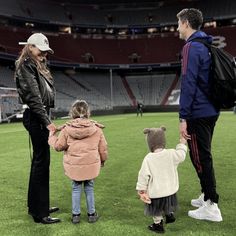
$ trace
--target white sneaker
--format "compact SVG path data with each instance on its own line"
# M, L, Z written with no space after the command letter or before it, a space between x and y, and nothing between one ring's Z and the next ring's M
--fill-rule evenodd
M196 219L203 220L207 220L212 221L219 222L223 220L222 218L220 209L219 209L217 204L212 202L209 200L207 200L203 206L195 210L190 211L188 212L188 216L189 216Z
M194 199L191 200L191 205L195 207L199 207L203 206L205 202L204 201L204 193L203 193L198 197L200 198Z

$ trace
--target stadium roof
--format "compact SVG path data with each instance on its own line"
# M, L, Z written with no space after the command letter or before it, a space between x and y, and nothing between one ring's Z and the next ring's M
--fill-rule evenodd
M104 0L66 0L68 1L62 0L52 0L50 1L55 2L69 4L77 4L96 5L113 4L132 4L139 3L137 4L144 3L142 4L154 3L161 4L166 3L183 2L187 2L200 1L198 0L179 0L181 1L173 0L149 0L145 1L141 0Z
M63 3L84 4L96 4L94 5L101 4L115 4L124 3L122 4L131 3L140 3L145 2L142 0L131 0L127 1L123 0L111 0L113 1L109 0L67 0L69 1L61 0L52 0L55 2ZM160 1L148 0L148 1L144 1L146 2L162 2Z

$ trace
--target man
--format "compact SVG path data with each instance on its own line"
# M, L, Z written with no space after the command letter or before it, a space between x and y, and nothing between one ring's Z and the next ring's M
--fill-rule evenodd
M137 116L140 114L142 118L143 112L143 104L141 102L137 102Z
M209 52L206 46L199 42L193 42L192 40L196 38L204 39L208 43L212 43L212 37L199 30L203 22L203 17L201 11L192 8L190 9L184 9L177 14L179 37L187 42L185 45L182 52L182 79L181 84L180 107L179 115L180 121L179 129L181 136L188 140L191 160L199 178L201 186L202 193L198 199L193 199L190 204L195 207L199 207L198 209L189 211L188 215L193 218L197 219L214 221L218 222L223 220L218 205L219 196L216 191L216 183L211 152L211 143L215 124L219 115L219 110L215 108L208 98L206 94L209 93L209 78L211 59Z

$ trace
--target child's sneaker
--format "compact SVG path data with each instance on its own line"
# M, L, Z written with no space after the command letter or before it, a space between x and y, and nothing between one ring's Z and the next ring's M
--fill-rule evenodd
M161 222L157 224L154 223L148 226L148 229L157 233L164 233L165 231L163 225L163 220L161 220Z
M88 213L88 222L91 223L95 223L98 219L99 217L96 211L95 213L91 214Z
M200 207L204 205L204 193L203 193L199 196L200 197L196 199L192 199L191 201L191 205L195 207Z
M175 222L176 218L175 220L175 217L173 213L169 213L171 214L166 215L166 224Z
M74 214L73 213L72 218L71 220L73 224L76 224L80 222L80 214Z

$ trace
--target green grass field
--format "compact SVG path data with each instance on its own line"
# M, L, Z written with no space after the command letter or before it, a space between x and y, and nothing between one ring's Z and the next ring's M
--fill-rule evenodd
M178 113L148 113L141 117L136 117L136 114L91 117L107 126L104 131L109 145L109 159L106 163L95 183L96 210L101 216L98 222L92 225L87 223L85 197L82 198L82 218L80 224L74 225L70 222L71 214L71 181L63 174L62 159L62 153L51 152L51 165L50 190L51 205L60 207L60 211L51 215L62 219L62 223L53 225L35 224L27 213L27 193L30 162L28 136L21 123L5 124L0 124L0 187L0 235L4 236L13 235L21 236L25 235L36 236L52 235L89 236L135 236L156 235L146 229L148 224L152 223L152 219L143 215L143 204L138 198L135 190L137 175L143 159L148 150L144 138L142 130L147 127L158 127L164 124L167 128L167 148L174 148L178 141ZM213 155L215 171L220 199L219 206L222 212L223 222L217 223L194 220L187 216L187 211L194 208L190 206L190 200L199 195L200 189L196 174L192 166L188 156L183 164L179 166L180 189L178 193L179 209L176 213L177 221L173 224L165 226L166 231L165 235L187 235L202 236L209 235L213 236L236 235L235 217L236 207L236 170L236 148L235 144L236 124L236 116L231 112L226 112L221 114L216 127L213 142ZM54 123L61 124L66 121L59 120Z

